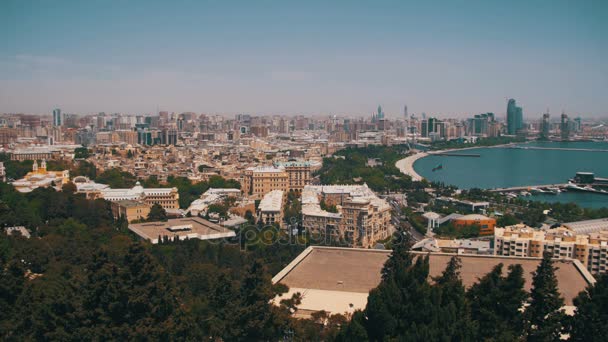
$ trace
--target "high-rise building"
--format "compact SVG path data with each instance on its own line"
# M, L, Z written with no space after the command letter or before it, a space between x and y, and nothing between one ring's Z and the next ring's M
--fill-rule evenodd
M567 114L563 113L562 112L560 125L561 139L563 140L567 140L569 139L570 129L569 119Z
M62 126L62 122L61 109L54 109L53 112L53 126L59 127L57 126Z
M550 116L548 112L544 114L543 113L542 119L540 125L539 134L540 132L539 136L541 140L547 140L549 139L550 127Z
M507 109L507 133L510 135L516 135L518 131L523 128L523 112L522 108L517 106L515 99L509 99Z
M379 105L377 111L377 119L379 120L383 120L384 118L384 111L383 113L381 105Z

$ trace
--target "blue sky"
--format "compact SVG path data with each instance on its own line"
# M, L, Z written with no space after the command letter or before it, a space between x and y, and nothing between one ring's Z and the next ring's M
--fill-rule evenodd
M368 115L381 103L390 118L399 115L405 103L411 112L453 116L462 116L491 111L503 116L507 97L516 98L526 117L537 117L548 107L555 116L562 111L586 117L608 116L608 1L533 1L405 1L232 1L228 0L208 1L115 1L109 0L61 1L1 0L0 8L0 112L48 113L56 106L73 113L113 112L148 113L160 110L214 113L341 114Z

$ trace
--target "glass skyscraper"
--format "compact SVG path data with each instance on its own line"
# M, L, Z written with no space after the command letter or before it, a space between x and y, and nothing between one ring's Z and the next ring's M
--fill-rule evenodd
M61 110L59 109L54 109L53 112L53 126L60 126L62 125L62 121Z
M517 106L515 99L509 99L507 109L507 133L510 135L516 135L519 130L523 128L523 112L522 108Z

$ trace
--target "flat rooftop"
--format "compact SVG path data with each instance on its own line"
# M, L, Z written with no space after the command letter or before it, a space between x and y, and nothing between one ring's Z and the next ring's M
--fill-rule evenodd
M188 239L195 239L206 240L233 237L235 236L235 232L227 228L198 217L171 219L165 222L150 222L134 224L130 224L128 228L135 233L144 239L149 241L154 244L159 243L158 239L166 237L172 240L176 238L181 240Z
M334 313L348 313L365 308L368 292L380 283L382 267L392 251L313 246L308 248L273 278L273 283L283 283L291 290L281 298L277 298L277 302L299 291L303 296L302 302L297 313L304 318L312 312L323 310ZM499 263L503 263L503 275L507 274L509 265L519 264L524 268L525 290L530 291L532 280L532 274L536 269L541 259L478 255L458 255L463 263L459 274L466 288L470 287ZM594 279L580 262L573 260L555 260L556 272L560 293L564 297L566 306L572 306L572 300ZM435 277L441 274L454 254L434 253L430 255L430 277ZM427 255L427 253L411 252L420 256Z

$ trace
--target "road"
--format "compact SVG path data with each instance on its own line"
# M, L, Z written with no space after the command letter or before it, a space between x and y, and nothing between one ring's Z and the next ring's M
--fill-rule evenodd
M392 208L392 214L391 223L400 231L404 233L411 238L413 243L417 242L425 238L424 236L413 228L406 219L402 219L402 215L401 205L396 201L388 198L388 202Z

